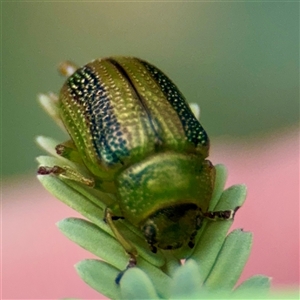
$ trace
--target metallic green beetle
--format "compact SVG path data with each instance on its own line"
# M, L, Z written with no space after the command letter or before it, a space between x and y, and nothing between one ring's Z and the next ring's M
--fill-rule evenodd
M62 68L62 72L70 75L61 90L59 98L60 116L71 138L70 142L58 145L56 149L59 154L73 161L81 160L94 177L92 181L71 170L58 167L40 167L39 174L62 174L66 177L116 195L116 202L106 210L106 220L117 238L131 257L128 267L136 265L136 251L129 241L123 238L114 225L113 220L119 217L124 218L142 231L152 251L156 252L157 248L166 249L175 249L187 244L193 248L196 234L204 217L212 219L231 219L236 211L207 212L213 189L215 177L215 168L207 158L209 150L209 140L205 131L192 112L184 97L171 80L160 70L147 62L137 58L121 56L95 60L76 71L71 64L66 63Z

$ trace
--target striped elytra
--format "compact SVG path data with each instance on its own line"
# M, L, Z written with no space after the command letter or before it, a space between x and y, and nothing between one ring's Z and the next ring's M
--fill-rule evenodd
M169 151L194 153L204 158L208 157L209 142L207 134L192 112L184 97L172 81L161 71L152 65L140 59L129 57L112 57L103 59L98 59L77 70L73 75L69 77L62 89L59 98L62 118L83 159L87 166L91 165L92 173L112 179L117 171L142 160L154 153Z

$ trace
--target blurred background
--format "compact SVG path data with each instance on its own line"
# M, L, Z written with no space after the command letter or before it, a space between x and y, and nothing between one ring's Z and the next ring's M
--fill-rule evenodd
M67 138L36 103L37 94L52 91L57 93L65 80L57 74L56 67L61 61L70 60L82 65L95 58L113 55L127 55L140 57L159 67L176 83L189 102L197 102L201 108L201 122L211 138L213 163L224 163L229 169L229 184L244 183L248 186L249 196L234 225L254 232L254 246L247 267L242 275L242 279L258 273L273 277L274 287L294 286L299 284L299 81L299 2L187 2L183 3L125 2L34 2L2 2L2 168L3 230L3 299L47 299L67 297L92 298L102 298L78 278L73 268L73 264L89 255L61 235L53 224L59 220L76 214L48 194L35 179L36 166L35 157L44 153L35 145L34 140L37 135L51 136L63 141Z

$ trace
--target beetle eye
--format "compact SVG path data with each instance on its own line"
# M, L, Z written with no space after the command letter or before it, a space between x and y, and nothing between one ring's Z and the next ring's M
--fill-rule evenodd
M195 244L193 241L189 241L188 245L191 249L194 248Z
M149 243L154 243L155 241L156 233L156 229L154 225L152 224L145 224L147 225L143 226L142 230L144 234L145 237Z
M143 226L142 230L145 237L150 247L150 250L154 253L158 252L157 251L157 248L153 245L157 242L156 237L156 235L157 231L155 225L153 224L147 224Z

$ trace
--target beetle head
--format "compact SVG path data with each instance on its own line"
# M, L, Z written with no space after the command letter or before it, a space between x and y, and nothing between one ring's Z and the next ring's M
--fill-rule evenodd
M153 252L156 252L156 247L163 249L176 249L181 247L195 237L197 229L199 229L199 217L200 219L199 208L195 204L191 204L180 204L160 209L150 216L142 226L142 230L145 237Z

